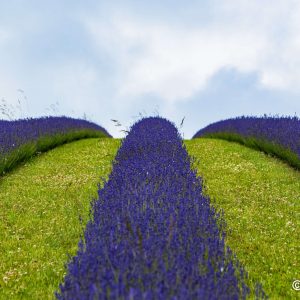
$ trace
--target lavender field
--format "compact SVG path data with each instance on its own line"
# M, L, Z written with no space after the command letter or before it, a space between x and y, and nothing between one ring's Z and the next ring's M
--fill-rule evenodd
M0 0L0 300L137 300L300 299L300 58L300 0L161 1L105 0L74 1Z
M207 137L219 138L223 139L238 142L252 148L260 150L284 160L292 166L300 170L300 119L297 117L243 117L245 116L232 119L224 120L211 124L197 132L192 138Z
M209 198L202 196L201 180L191 168L189 157L176 128L167 120L160 118L148 118L140 121L134 125L118 151L109 179L98 193L98 198L93 204L93 217L87 226L77 254L68 265L68 272L57 294L57 299L245 299L249 291L244 281L245 273L229 249L225 247L224 240L223 223L210 204Z
M83 138L92 137L111 137L106 130L100 126L85 120L74 119L66 117L42 117L44 118L30 119L24 119L12 121L0 120L0 130L1 134L0 139L0 175L10 170L21 162L28 159L37 153L41 153L64 143Z
M55 277L55 288L51 294L58 299L245 299L249 297L264 299L275 291L270 290L275 280L268 282L268 275L258 276L253 270L257 264L265 272L264 266L250 254L253 269L229 232L228 240L226 218L230 217L230 229L244 230L239 221L230 211L234 211L234 199L229 199L220 187L209 190L195 168L195 157L190 157L184 142L174 124L162 117L149 117L140 120L134 124L119 146L112 141L110 147L120 147L112 161L112 168L108 177L98 189L97 195L91 203L90 215L86 220L78 247L74 244L71 258L64 260L66 267L64 277L61 272L40 280L46 287L51 276ZM37 144L46 137L52 142L52 147L44 147L45 151L61 144L54 141L57 133L71 133L89 130L98 137L110 136L102 127L82 120L47 118L38 120L18 121L11 123L2 121L2 128L6 128L1 150L3 158L21 148L29 141ZM253 120L249 123L247 118L240 118L238 123L234 121L232 126L221 122L220 127L208 127L207 132L219 132L215 128L226 128L225 132L235 134L239 132L252 138L268 140L272 145L280 144L285 150L298 149L292 135L286 137L285 132L292 133L295 128L282 125L300 121L290 118L279 126L276 122ZM218 175L206 171L210 186L218 177L222 178L221 187L231 189L230 176L236 172L240 166L231 161L231 173L227 173L222 168L222 164L227 158L218 153L219 163ZM252 225L253 212L251 206L244 213L243 218L249 221L250 234L245 234L245 243L256 244L252 241L258 240L258 245L270 246L266 241L260 240L259 234ZM216 200L211 201L207 189L221 203L218 194L227 199L226 214L220 214L220 207ZM197 156L197 151L205 152L205 138L201 148L195 138L189 145L191 153ZM0 286L6 287L13 283L12 279L16 271L6 271ZM283 216L280 212L280 218L284 218L294 231L295 217ZM63 191L67 191L74 182L65 182L67 178L60 178ZM63 233L62 227L59 234L77 243L74 233ZM99 164L111 156L107 147L105 155L101 154L99 163L95 160L94 164ZM7 217L4 213L3 218L7 229L14 216ZM245 164L251 171L257 158L253 159ZM239 176L234 178L237 192L240 188L239 181L243 179ZM76 224L78 203L73 212L73 224ZM276 295L291 295L279 287ZM259 185L261 180L252 171L253 180ZM30 285L30 290L40 295L39 288ZM268 229L282 231L275 221L274 226ZM195 136L206 136L205 129L198 132ZM274 172L281 172L280 166L274 163ZM3 201L3 209L10 206L10 201ZM297 187L294 183L293 197L297 197ZM285 238L285 243L292 246L294 242ZM100 137L101 147L106 147L104 139ZM93 153L85 150L86 160ZM286 256L287 260L295 264L293 257ZM35 185L32 189L33 194L39 193ZM199 164L201 170L209 159ZM23 285L24 292L17 295L29 295ZM48 200L53 197L49 186ZM247 269L251 270L251 279L248 278ZM51 233L54 239L51 243L55 243L55 231ZM243 193L248 189L246 180ZM284 203L280 203L280 208L285 210ZM210 139L207 143L208 147L214 141ZM207 153L218 152L212 148ZM208 170L213 166L214 159L209 165ZM261 205L267 213L268 206ZM49 247L46 237L44 247ZM269 262L274 267L275 258ZM247 268L239 261L247 262ZM289 275L291 267L285 267ZM263 219L260 226L264 231ZM265 293L264 285L269 288ZM6 124L15 124L11 128ZM64 142L73 141L66 138ZM10 295L8 288L5 294ZM261 194L254 197L259 199ZM291 280L288 275L286 281ZM268 230L265 234L268 239ZM79 138L89 137L84 135ZM229 244L233 245L233 251ZM295 252L293 247L291 253Z

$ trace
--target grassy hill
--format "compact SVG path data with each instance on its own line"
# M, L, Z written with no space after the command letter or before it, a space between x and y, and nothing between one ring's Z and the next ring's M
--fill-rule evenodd
M101 176L107 177L111 169L111 163L120 144L120 140L106 139L88 139L71 143L52 150L33 159L6 176L0 179L0 219L4 221L0 223L0 299L51 299L65 272L64 265L68 258L67 253L74 256L82 230L89 216L89 204L92 198L96 197L97 185ZM185 142L189 153L197 158L193 165L204 179L205 191L212 199L213 205L218 209L223 209L227 226L227 243L236 254L249 273L249 281L251 285L258 280L262 283L265 290L272 298L296 298L297 294L291 287L292 281L298 278L299 260L297 256L300 251L297 233L299 226L300 173L280 161L237 144L215 139L197 139ZM78 221L81 215L82 222Z
M194 165L199 175L204 178L205 193L211 197L211 202L218 210L223 209L227 227L227 243L237 255L240 261L245 267L249 274L249 282L253 288L255 281L261 282L266 293L273 299L296 299L300 294L292 289L292 282L299 278L299 255L300 251L299 240L300 212L300 173L279 160L241 145L222 140L201 138L185 142L189 153L196 158Z
M52 299L54 292L63 278L64 272L64 265L68 258L67 254L75 255L82 229L89 215L89 202L97 196L97 185L102 176L107 177L111 169L111 163L119 146L119 141L107 138L99 139L86 139L64 145L41 155L29 161L0 180L0 299ZM79 216L84 220L80 224Z

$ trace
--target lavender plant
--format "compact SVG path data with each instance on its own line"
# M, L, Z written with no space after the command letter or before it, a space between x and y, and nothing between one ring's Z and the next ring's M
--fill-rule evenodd
M109 179L98 192L98 199L92 202L91 219L87 225L76 256L72 258L67 266L67 273L56 295L57 299L245 299L250 290L245 283L246 274L228 247L224 243L224 222L210 205L210 200L202 195L201 178L196 176L196 171L192 169L190 159L175 126L165 119L158 117L149 117L135 123L124 140L117 154Z
M85 120L82 120L65 117L43 117L43 118L15 120L15 121L0 120L0 175L9 170L18 163L28 157L30 157L37 152L43 152L65 142L85 137L99 137L110 136L106 130L100 126Z
M291 117L269 117L265 115L264 117L246 117L244 116L220 121L212 124L198 131L192 138L207 137L220 138L241 143L253 148L257 149L276 156L286 161L293 167L300 169L300 120L297 116Z

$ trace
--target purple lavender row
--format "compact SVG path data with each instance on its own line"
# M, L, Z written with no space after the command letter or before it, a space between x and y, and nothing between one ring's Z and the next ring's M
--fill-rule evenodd
M300 119L297 117L266 117L268 116L260 117L247 117L244 116L225 120L214 123L198 131L193 138L220 133L232 133L237 134L243 137L252 137L282 146L284 148L291 150L300 160Z
M201 180L191 168L190 159L177 130L169 121L156 117L144 119L133 125L117 154L109 179L98 193L98 199L93 202L91 213L94 215L87 225L77 253L69 263L64 281L56 295L57 299L221 299L244 299L250 291L244 281L246 275L237 262L233 263L233 256L229 248L225 248L223 226L218 221L218 216L211 206L208 198L202 196Z
M27 119L12 121L0 120L0 157L8 153L22 145L29 142L35 142L41 137L67 133L71 131L85 129L89 129L98 131L102 131L105 135L110 136L105 129L100 126L85 120L82 120L65 117L42 117L44 118Z

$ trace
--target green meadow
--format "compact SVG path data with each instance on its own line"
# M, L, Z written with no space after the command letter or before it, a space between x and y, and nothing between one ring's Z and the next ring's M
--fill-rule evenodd
M0 179L0 299L52 299L66 271L65 265L71 255L76 254L77 245L88 219L91 200L97 197L98 183L102 184L104 179L108 178L114 157L120 144L120 140L105 138L94 138L73 142L56 148L31 159ZM249 274L248 282L252 289L257 281L262 283L264 289L271 299L294 299L300 297L300 293L292 290L292 281L299 278L299 269L300 181L300 173L277 159L235 143L216 139L201 138L185 142L189 154L194 157L193 166L203 179L204 193L210 196L212 205L219 211L223 210L227 233L226 242L236 254Z
M85 224L89 217L90 200L97 197L98 184L101 177L107 178L111 170L111 164L119 145L119 140L106 138L86 139L63 145L32 159L0 179L0 292L0 299L52 299L54 292L63 278L65 271L65 264L68 260L68 255L76 254L77 245Z
M253 289L256 281L260 282L270 299L293 299L300 298L300 293L292 289L293 280L299 279L300 263L299 259L300 247L299 239L300 217L300 173L282 161L258 151L253 150L239 144L218 139L201 138L185 142L189 154L194 157L194 166L204 182L204 193L210 196L212 205L219 211L223 210L225 220L227 224L227 234L226 243L236 254L238 258L249 274L249 284Z

